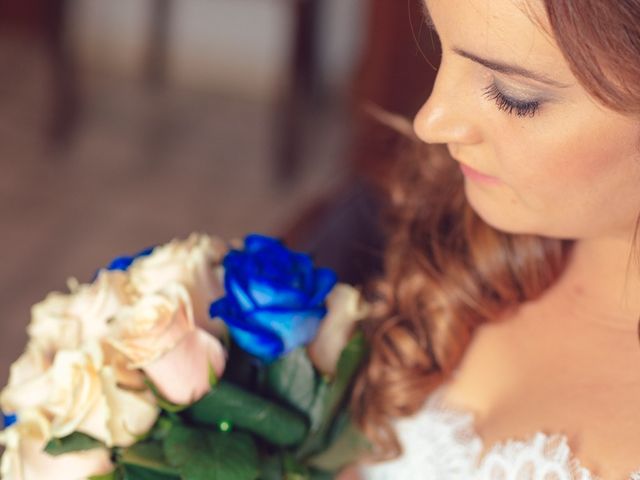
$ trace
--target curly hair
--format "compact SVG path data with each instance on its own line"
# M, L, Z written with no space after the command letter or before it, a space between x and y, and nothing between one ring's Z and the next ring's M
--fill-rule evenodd
M497 321L521 303L536 299L558 279L565 267L574 242L531 235L515 235L498 231L484 222L471 208L465 198L462 175L444 146L422 144L416 140L398 162L395 177L389 188L392 208L389 239L385 255L385 276L374 284L374 312L363 325L371 345L371 352L354 388L352 406L357 421L376 447L376 455L380 460L396 456L402 451L392 426L392 419L413 414L423 405L426 398L459 364L477 326L485 322ZM640 0L566 2L562 0L543 0L552 32L574 75L592 96L611 109L630 114L640 114Z

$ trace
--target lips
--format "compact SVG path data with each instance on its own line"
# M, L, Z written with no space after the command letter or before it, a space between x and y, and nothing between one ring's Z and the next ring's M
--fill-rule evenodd
M500 182L498 178L480 172L464 164L460 163L460 167L464 175L468 178L475 181L487 184L495 184Z
M485 174L467 165L460 161L454 153L454 148L451 144L447 144L447 148L451 157L459 163L461 169L463 174L468 178L484 183L491 184L499 183L500 182L498 178L490 175Z

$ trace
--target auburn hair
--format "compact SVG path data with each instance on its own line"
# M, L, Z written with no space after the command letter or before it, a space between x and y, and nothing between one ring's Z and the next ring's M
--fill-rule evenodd
M362 324L371 346L369 357L355 385L352 400L353 415L376 447L375 454L380 460L396 456L402 451L392 426L392 419L413 414L422 407L427 396L457 368L477 326L485 322L496 321L523 302L536 299L557 280L565 267L574 242L531 235L513 235L496 230L484 222L471 208L465 198L462 175L444 147L414 141L398 162L395 176L389 188L392 212L385 258L385 276L374 284L373 315ZM561 0L542 0L552 33L576 78L593 97L612 110L630 114L640 114L640 0L583 0L576 2Z

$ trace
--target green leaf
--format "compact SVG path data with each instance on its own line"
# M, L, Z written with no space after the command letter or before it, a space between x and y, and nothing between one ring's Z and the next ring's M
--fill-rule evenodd
M286 452L283 454L283 458L284 480L309 480L310 476L309 472L306 466L298 462L293 455Z
M158 418L156 422L148 434L143 440L147 439L152 440L163 440L168 434L174 423L172 419L167 416L161 414Z
M157 472L169 475L178 476L178 471L169 465L164 455L163 447L160 442L145 442L135 444L130 447L123 450L120 457L120 463L124 464L128 466L140 467Z
M316 470L311 470L310 475L310 480L334 480L335 476L335 474L328 472Z
M251 432L276 446L289 446L299 444L306 436L308 429L306 418L297 412L285 408L224 381L220 381L218 385L192 406L185 411L186 416L197 423L218 427L223 422L227 422L233 426Z
M358 428L350 421L341 431L335 440L331 442L327 449L315 456L311 457L308 461L309 465L318 469L330 472L335 472L352 463L365 453L370 451L371 447L370 443Z
M326 388L320 388L313 408L312 425L312 430L317 430L323 427L327 421L335 418L335 413L339 408L351 386L353 378L357 372L367 352L367 347L363 332L357 332L350 340L341 353L336 369L336 373L334 379L330 381L325 380Z
M317 376L314 368L304 348L299 348L280 358L269 366L267 372L267 382L269 390L279 399L294 407L303 413L308 414L310 410L314 400L317 381Z
M45 451L49 454L55 456L67 453L81 451L89 450L97 448L106 448L104 444L90 436L79 432L75 432L63 438L53 438L46 444Z
M119 480L119 477L117 476L117 472L115 469L114 471L101 475L92 476L87 479L89 480Z
M283 476L283 465L282 456L279 454L275 454L270 456L263 459L260 466L260 480L282 480Z
M208 373L209 385L214 388L217 384L219 380L218 376L215 369L214 368L211 364L209 364Z
M184 480L255 480L259 475L257 447L249 435L241 433L228 433L216 432L176 425L172 429L165 441L164 448L165 456L171 465L178 468Z
M322 425L326 418L332 395L332 386L326 378L322 378L317 388L316 396L310 410L311 427L310 428L311 432L316 432L321 429Z
M164 397L150 379L145 378L144 382L148 387L153 394L156 400L156 402L161 409L171 413L177 413L182 411L186 409L189 405L181 405L173 403L166 399Z
M311 426L310 433L301 447L297 451L298 458L303 458L319 452L326 447L327 434L331 431L334 420L338 417L339 411L346 399L346 395L352 386L352 381L362 362L367 352L367 344L362 332L357 332L350 340L341 353L337 366L335 378L330 382L323 379L318 387L317 395L311 408Z
M152 470L146 469L141 467L133 466L125 466L123 469L123 473L122 480L182 480L181 477L174 475L168 475Z
M202 439L202 433L199 429L187 427L182 425L174 425L165 440L163 447L165 457L170 465L178 468L188 462L195 451L208 442L208 438Z
M352 381L368 351L366 341L362 332L357 332L343 350L339 359L337 366L335 379L331 384L331 390L329 398L328 410L335 410L339 405L352 385Z

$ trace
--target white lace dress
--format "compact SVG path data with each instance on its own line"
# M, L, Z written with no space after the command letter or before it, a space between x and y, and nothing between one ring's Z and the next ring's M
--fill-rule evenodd
M564 435L556 434L549 435L539 432L525 442L514 440L496 445L482 457L483 444L474 427L474 419L471 413L446 407L441 402L445 391L441 388L433 393L422 410L412 417L399 420L396 425L398 435L404 449L403 456L392 461L362 468L361 478L368 480L577 480L595 480L599 478L587 470L574 458ZM640 480L640 470L629 475L629 480Z

